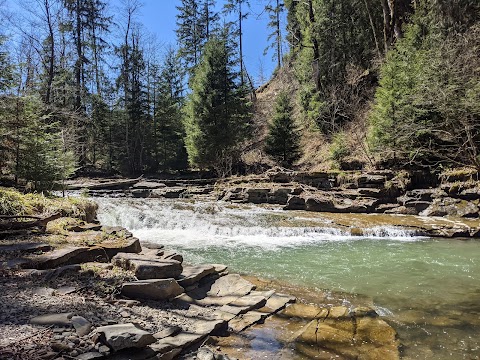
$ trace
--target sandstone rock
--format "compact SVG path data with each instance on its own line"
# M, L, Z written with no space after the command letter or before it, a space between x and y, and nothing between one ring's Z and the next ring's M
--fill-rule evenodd
M167 337L176 335L177 334L182 330L180 327L176 326L168 326L166 327L160 331L152 335L159 340Z
M98 352L87 352L77 356L76 359L81 360L87 360L102 359L104 356Z
M154 181L141 181L131 186L135 189L155 189L164 188L167 186L163 183Z
M264 203L268 203L270 189L252 188L250 188L246 190L246 196L247 202L258 204Z
M147 189L134 189L130 191L131 195L135 198L147 198L150 196L151 190Z
M440 199L435 199L433 203L429 207L422 211L420 215L425 216L444 216L467 217L472 217L476 218L480 216L480 211L478 202L473 202L464 200L449 198L442 198Z
M80 316L74 316L71 318L71 322L75 329L77 334L80 336L84 336L90 333L92 325L84 318Z
M285 207L284 206L284 210L305 210L306 208L306 202L304 198L299 196L290 196Z
M142 299L161 300L174 298L184 292L184 289L173 279L150 279L148 280L143 280L125 283L122 286L121 293L129 298L138 299Z
M325 349L346 358L353 358L377 360L399 359L398 341L395 330L384 321L376 317L364 314L371 314L363 309L355 313L366 315L350 318L352 319L340 318L316 319L311 321L301 332L296 339L297 343L313 346L316 350Z
M112 258L112 263L127 270L131 270L135 272L135 276L140 280L149 279L155 279L178 278L182 272L182 266L180 262L174 260L151 258L144 256L124 253L120 253Z
M234 274L231 274L221 277L214 282L211 287L207 294L207 295L220 297L224 296L233 295L242 296L247 294L255 288L253 284L244 279L240 275Z
M234 319L229 322L229 327L234 333L238 333L253 325L263 321L268 315L268 314L261 312L255 311L251 311L244 314L239 317Z
M266 298L262 296L248 295L243 296L221 307L220 310L233 313L233 314L237 314L244 313L253 309L257 309L263 307L266 302Z
M180 276L179 275L178 283L183 287L189 286L200 281L203 278L208 275L216 272L214 265L199 265L197 266L183 266L183 270Z
M157 341L153 335L145 331L138 328L133 323L129 323L125 324L122 324L103 326L96 329L96 332L100 334L100 340L116 351L128 348L142 348Z
M129 241L124 245L112 244L113 245L106 244L102 244L98 245L101 246L107 254L110 259L120 253L140 253L142 250L139 239L132 237L131 237Z
M259 309L258 311L260 312L271 313L276 313L282 309L289 303L295 302L295 298L291 296L282 294L278 294L274 293L271 297L270 296L266 302L264 307Z
M48 269L55 268L60 266L69 264L71 259L80 254L87 252L89 248L83 247L65 247L65 248L54 250L53 252L38 256L32 258L32 266L37 269Z
M175 349L183 349L188 347L191 345L199 342L206 338L207 335L202 334L198 334L187 332L181 332L174 336L167 337L156 342L155 344L151 345L151 348L159 353L164 354L169 352Z
M51 296L55 293L55 289L44 287L38 287L33 290L33 294L40 296Z
M281 311L279 315L283 317L287 317L290 318L294 317L312 320L315 319L326 318L328 314L328 309L324 307L320 307L316 305L299 303L295 303L286 307L285 309Z
M39 252L37 251L45 252L49 251L52 249L51 245L43 243L33 242L27 242L29 243L8 244L4 245L0 245L0 253L17 252L24 252L28 253L33 252Z
M98 231L101 230L102 226L103 225L87 223L89 224L78 225L74 225L67 228L67 231L78 232L94 231Z
M161 258L167 260L173 260L177 261L181 263L183 262L183 256L180 254L174 251L166 250L162 250L157 253L157 255Z
M73 314L71 313L57 313L53 314L47 314L39 316L33 317L30 321L31 324L40 325L61 325L65 326L70 325L72 324L72 320Z

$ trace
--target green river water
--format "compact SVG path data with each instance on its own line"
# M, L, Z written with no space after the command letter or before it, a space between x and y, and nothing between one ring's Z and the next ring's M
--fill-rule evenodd
M99 199L99 218L104 224L125 226L140 239L159 243L179 251L189 263L225 263L231 271L272 280L299 288L308 300L323 304L329 302L347 305L370 305L398 331L402 346L402 357L406 359L480 359L480 242L475 240L416 238L413 233L392 227L375 227L367 231L368 236L352 236L347 229L338 229L320 213L288 212L278 208L203 202L195 202L152 199ZM261 358L278 358L279 344L263 350ZM265 336L264 330L257 330L257 336Z

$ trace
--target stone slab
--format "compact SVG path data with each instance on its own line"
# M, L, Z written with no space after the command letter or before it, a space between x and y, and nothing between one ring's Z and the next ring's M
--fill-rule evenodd
M263 321L268 317L268 314L256 311L251 311L238 317L234 319L229 322L229 329L235 333L238 333L248 328L253 325Z
M192 285L199 282L203 278L215 272L215 267L212 265L204 265L190 266L186 265L188 266L183 266L183 270L181 274L178 279L179 284L184 287Z
M101 341L106 344L115 351L117 351L128 348L143 348L157 341L157 340L153 335L148 332L138 328L133 323L129 323L125 324L122 324L103 326L96 329L96 331L100 336Z
M71 325L72 321L73 313L57 313L53 314L48 314L37 316L31 319L30 322L31 324L40 325L60 325L64 326Z
M216 296L218 297L232 295L243 296L249 293L255 289L255 285L244 279L240 275L236 274L230 274L221 277L216 280L215 281L206 295L212 296Z
M184 290L174 279L170 278L171 279L150 279L124 283L122 286L121 293L125 296L135 299L142 299L161 300L174 298L184 292Z

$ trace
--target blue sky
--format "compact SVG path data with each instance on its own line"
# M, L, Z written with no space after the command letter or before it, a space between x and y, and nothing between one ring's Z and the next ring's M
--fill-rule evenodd
M262 62L263 66L264 76L268 79L275 68L276 62L272 60L272 49L267 55L263 55L264 50L267 46L267 38L271 30L267 28L268 18L268 14L262 13L265 6L270 0L251 0L251 14L244 24L244 61L247 69L255 81L256 85L259 85L260 69ZM180 4L180 0L143 0L143 6L141 10L141 15L138 20L143 24L147 30L155 35L161 43L176 45L176 39L175 31L176 25L176 17L177 11L176 6ZM217 0L217 6L221 6L224 0Z

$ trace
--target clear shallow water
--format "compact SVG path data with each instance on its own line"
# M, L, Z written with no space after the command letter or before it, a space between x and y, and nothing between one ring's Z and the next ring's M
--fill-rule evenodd
M404 358L433 359L480 359L480 242L416 237L410 232L390 227L377 227L370 230L368 236L352 236L347 228L338 228L319 214L283 211L278 209L215 203L199 203L152 199L99 199L99 219L105 224L125 226L141 239L159 243L179 251L190 263L225 263L231 270L315 289L359 294L373 304L396 328L404 345L403 354Z

